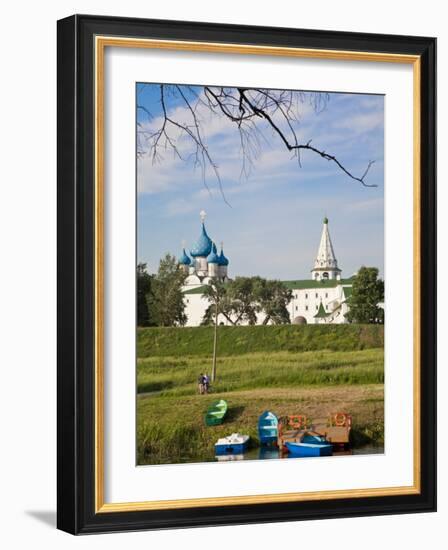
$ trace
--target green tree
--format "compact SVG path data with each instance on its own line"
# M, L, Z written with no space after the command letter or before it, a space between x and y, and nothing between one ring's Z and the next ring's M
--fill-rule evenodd
M148 309L157 326L183 326L186 322L184 297L182 291L182 287L187 275L179 266L175 257L167 253L160 261L157 274L153 277L152 284L152 292L148 299Z
M290 324L290 316L287 307L292 297L292 291L286 288L281 281L258 278L256 286L256 295L261 309L265 315L263 322L264 326L271 322L274 324Z
M236 277L235 280L225 283L214 281L204 289L204 295L210 303L205 313L202 323L203 325L214 323L216 307L218 308L218 314L222 314L232 325L239 325L245 321L250 325L256 324L256 317L260 307L258 302L257 289L258 278L254 277Z
M353 281L352 293L349 299L349 305L350 309L347 315L348 322L367 323L380 323L384 322L384 310L377 305L384 300L384 281L378 277L379 271L377 268L370 268L362 266L359 270Z
M227 291L230 301L233 323L235 326L245 322L250 325L256 325L257 314L260 310L260 306L258 302L257 290L258 278L254 277L236 277L230 284Z
M152 295L152 281L153 277L147 272L147 263L139 263L137 266L137 326L145 327L146 326L152 326L155 324L150 314L148 306L148 300L150 300Z
M263 323L285 324L290 322L287 306L291 298L291 292L280 281L268 280L258 277L237 277L235 280L224 284L215 280L205 288L204 293L210 304L205 313L202 323L203 325L214 324L216 311L223 316L233 325L238 325L245 322L251 325L256 324L257 314L263 311L266 316Z
M235 324L231 317L233 310L232 300L229 292L228 291L231 283L227 283L225 284L217 280L212 280L209 284L205 286L203 296L207 299L210 304L206 310L203 318L201 324L206 325L214 324L216 319L216 312L223 315L231 324Z

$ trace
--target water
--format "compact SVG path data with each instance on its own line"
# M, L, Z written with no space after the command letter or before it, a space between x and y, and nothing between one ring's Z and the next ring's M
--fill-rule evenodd
M280 453L279 449L275 447L259 447L251 449L244 454L233 454L223 455L218 457L213 454L185 455L174 460L168 458L152 462L148 461L145 465L179 464L213 462L224 462L244 460L259 460L282 459L303 459L302 457L292 456L287 453ZM372 444L333 452L333 457L353 455L361 455L384 454L384 445L377 445Z
M277 447L261 447L252 449L244 454L236 455L231 454L217 457L214 458L219 461L255 460L286 459L284 458L293 459L299 459L302 457L292 456L287 453L281 453ZM333 452L332 457L352 455L359 455L382 454L384 453L384 446L380 445L368 445L360 447L337 451Z

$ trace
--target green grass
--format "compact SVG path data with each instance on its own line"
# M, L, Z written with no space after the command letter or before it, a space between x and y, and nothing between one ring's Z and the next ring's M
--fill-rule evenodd
M382 383L384 378L383 359L383 349L370 349L361 351L343 352L320 351L299 353L285 352L257 353L219 357L217 363L217 379L212 390L216 393L262 388L297 387L311 385L362 384L375 384ZM138 393L159 392L167 396L186 396L196 392L196 381L200 372L211 372L211 357L192 357L155 357L138 359L137 374Z
M223 326L219 327L219 356L238 355L257 352L269 352L286 351L295 352L324 350L339 351L350 351L384 347L384 327L380 325L282 325L280 326L245 326L231 327ZM139 358L149 357L192 356L206 356L212 354L213 336L213 327L186 327L182 328L170 327L138 328L137 333L137 354Z

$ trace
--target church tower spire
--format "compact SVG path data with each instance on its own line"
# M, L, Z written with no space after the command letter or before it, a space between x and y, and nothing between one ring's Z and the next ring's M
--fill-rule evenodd
M340 279L341 270L338 267L328 227L328 219L326 216L323 221L323 228L317 256L314 263L314 267L312 270L312 280L319 280Z

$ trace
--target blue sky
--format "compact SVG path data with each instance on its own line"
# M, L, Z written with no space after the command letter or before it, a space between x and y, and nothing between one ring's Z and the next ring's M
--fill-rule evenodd
M207 213L206 225L209 236L218 244L223 240L226 256L230 259L229 272L231 277L238 275L257 275L278 279L294 279L309 278L319 242L323 217L327 215L335 253L344 276L351 276L361 265L376 266L383 272L384 210L384 96L331 93L324 110L317 113L310 103L311 94L305 93L300 109L300 120L295 126L300 141L307 142L311 139L314 146L336 156L353 174L362 174L369 160L375 160L365 181L378 186L367 188L346 176L337 166L308 151L303 152L300 166L277 137L268 128L260 126L264 136L249 174L241 175L242 159L239 136L233 124L221 117L198 110L209 152L218 166L224 194L230 206L223 199L217 180L210 170L206 173L206 186L201 171L190 161L179 160L169 149L161 151L161 156L155 164L149 154L144 154L137 159L137 259L147 263L151 272L156 271L160 257L169 252L179 256L184 240L188 251L200 233L199 213L203 208ZM138 103L145 108L137 111L138 128L150 131L160 124L161 107L158 84L137 84ZM179 120L187 120L188 114L184 106L167 99L167 111ZM185 159L189 158L191 142L172 133Z

